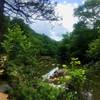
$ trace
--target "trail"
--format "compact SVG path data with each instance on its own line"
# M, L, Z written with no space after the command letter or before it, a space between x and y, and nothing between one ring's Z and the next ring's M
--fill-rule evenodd
M7 97L8 99L8 94L0 92L0 100L8 100Z

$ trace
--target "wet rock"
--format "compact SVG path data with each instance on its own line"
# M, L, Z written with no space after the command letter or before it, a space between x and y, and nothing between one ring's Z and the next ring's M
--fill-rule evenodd
M1 85L0 88L0 92L5 92L11 89L11 87L7 84L3 84L5 85Z

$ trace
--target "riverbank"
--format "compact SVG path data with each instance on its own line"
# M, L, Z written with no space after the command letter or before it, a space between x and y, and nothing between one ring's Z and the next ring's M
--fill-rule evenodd
M4 92L6 92L9 88L10 90L10 87L7 83L6 81L1 81L0 79L0 100L8 100L8 94Z

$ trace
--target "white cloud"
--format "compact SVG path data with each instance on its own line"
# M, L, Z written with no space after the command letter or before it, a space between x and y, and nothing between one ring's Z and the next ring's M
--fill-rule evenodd
M86 0L82 0L82 4L84 4Z
M66 33L67 31L66 27L65 29L63 25L62 27L62 24L58 22L53 22L51 23L48 21L43 22L45 21L37 21L30 26L37 32L43 34L45 34L51 38L57 40L61 40L62 38L62 34Z
M49 34L50 37L56 40L61 40L62 39L62 35L66 33L67 31L66 27L65 29L60 23L58 26L58 23L56 27L55 25L55 28L52 29Z
M73 14L74 12L74 8L78 7L78 4L76 3L73 4L65 2L63 3L59 3L55 9L58 15L62 17L63 19L62 21L56 22L51 23L47 21L37 21L30 26L35 30L35 31L39 33L43 33L56 40L61 40L62 38L62 34L66 33L67 32L71 32L73 29L73 25L76 21L77 23L77 18L75 18Z
M76 3L72 4L68 3L70 4L65 3L67 4L58 4L57 8L56 6L56 11L60 13L59 14L63 19L61 22L64 27L70 32L73 30L73 25L76 21L77 23L77 18L75 18L73 14L74 14L74 10L78 5Z

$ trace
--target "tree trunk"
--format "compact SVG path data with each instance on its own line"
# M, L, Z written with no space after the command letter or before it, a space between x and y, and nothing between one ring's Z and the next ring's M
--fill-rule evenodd
M3 41L3 37L5 32L5 23L4 18L5 20L4 15L4 6L5 0L0 0L0 54L2 54L3 50L1 43Z
M4 14L3 16L4 10L4 4L5 0L0 0L0 44L3 39L4 31L5 30L4 27L5 26L4 23Z

